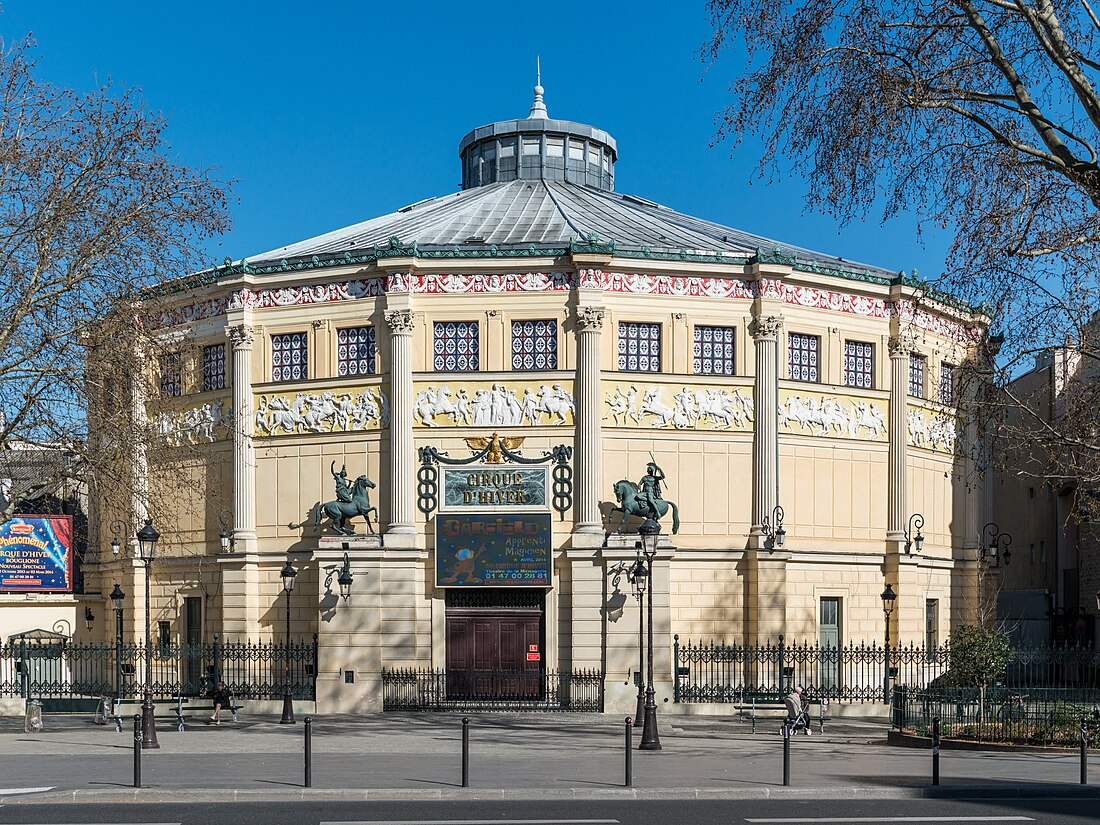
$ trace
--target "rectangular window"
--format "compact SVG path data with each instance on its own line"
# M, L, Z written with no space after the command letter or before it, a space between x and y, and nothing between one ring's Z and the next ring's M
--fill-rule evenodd
M555 137L547 136L546 151L547 157L564 157L564 149L565 141L564 137Z
M204 392L224 389L226 385L226 367L225 344L218 344L203 347L203 363L202 388Z
M661 325L654 323L623 322L619 324L618 349L618 369L622 371L647 372L659 372L661 367L660 355L661 341Z
M934 599L926 599L926 616L925 639L926 657L929 662L935 662L938 648L938 629L939 619L938 600Z
M583 161L584 157L584 145L583 141L575 140L569 140L568 154L569 160L578 160Z
M479 362L479 329L477 321L461 321L457 322L435 322L434 327L434 370L440 372L473 372L478 370Z
M303 332L272 335L272 381L287 381L304 380L308 378L308 353L307 334Z
M370 375L376 373L376 332L373 326L338 329L338 376Z
M789 377L793 380L812 382L819 382L819 347L820 339L816 336L794 333L788 333L789 361Z
M557 324L555 320L518 320L512 322L512 369L517 370L554 370L558 368L557 349Z
M909 395L915 397L924 398L925 360L923 356L911 354L909 361Z
M954 365L942 362L940 370L940 402L946 405L953 405L955 396L955 369Z
M695 374L712 375L735 375L735 361L734 328L715 326L694 326L693 359L693 370Z
M181 359L179 353L169 353L160 356L160 387L161 397L179 397L181 393Z
M844 348L843 381L845 386L867 389L873 388L873 344L864 342L850 341L845 341Z
M540 138L536 137L532 138L524 137L522 140L522 154L528 156L539 155L540 151Z

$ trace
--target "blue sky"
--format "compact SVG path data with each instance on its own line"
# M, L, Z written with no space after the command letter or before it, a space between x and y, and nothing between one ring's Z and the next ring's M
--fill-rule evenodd
M748 141L731 155L729 143L712 146L716 116L729 100L727 86L739 66L732 56L708 69L698 56L709 30L702 2L603 2L546 4L315 2L311 4L193 0L187 4L80 0L3 0L0 31L7 40L35 33L41 78L84 90L106 78L142 88L148 106L170 116L169 140L182 161L219 166L223 178L234 179L233 230L207 246L211 259L240 258L339 228L459 188L458 141L466 132L488 122L525 116L530 104L537 54L550 116L588 123L609 131L618 141L617 190L646 197L672 208L779 240L896 270L917 268L927 278L939 275L949 237L918 238L914 221L906 218L840 226L830 218L803 211L805 183L797 173L769 185L755 175L758 146Z

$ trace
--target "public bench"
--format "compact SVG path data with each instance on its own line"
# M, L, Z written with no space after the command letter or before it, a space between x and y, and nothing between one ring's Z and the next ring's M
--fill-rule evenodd
M786 706L783 697L778 697L773 693L748 693L742 692L739 697L738 712L739 721L745 721L746 711L752 723L752 734L756 733L757 718L779 718L785 721L788 717ZM817 716L818 732L823 735L825 718L828 707L828 700L809 698L804 698L803 703L811 720L811 726L813 722L813 706L816 705L818 710Z
M205 714L208 718L214 711L213 701L205 697L197 697L193 699L179 695L170 703L162 701L156 704L154 719L171 720L180 732L186 731L186 723L193 712ZM123 719L139 714L144 699L115 699L112 716L117 732L122 730ZM231 722L237 722L238 712L244 707L237 702L235 697L231 697L230 707L222 709L229 712ZM106 724L107 718L99 722L100 714L97 710L97 723ZM124 714L123 710L130 711Z

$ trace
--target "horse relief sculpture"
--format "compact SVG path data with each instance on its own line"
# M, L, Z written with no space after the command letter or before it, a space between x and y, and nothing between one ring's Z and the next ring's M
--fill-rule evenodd
M779 426L788 430L822 436L857 438L864 433L872 439L885 436L887 429L884 413L875 404L863 400L847 403L834 397L798 396L788 396L779 407Z
M464 386L455 391L446 386L431 386L417 394L414 403L414 418L417 425L428 427L440 427L439 417L452 426L531 426L568 424L575 413L575 398L558 383L541 385L537 391L530 387L525 388L522 395L500 383L495 383L488 389L482 388L474 390L472 397Z
M228 436L230 418L224 407L224 402L218 399L181 412L162 412L156 415L152 421L155 432L171 446L181 446L185 443L195 445L201 442L211 443Z
M672 514L672 534L678 533L680 523L678 505L663 498L662 485L666 478L660 467L651 461L647 466L646 474L637 484L625 479L619 480L613 487L617 504L608 512L608 520L615 512L622 512L622 517L615 532L622 532L627 517L633 515L643 519L650 518L660 521L670 510Z
M379 388L371 387L360 393L328 391L320 393L297 393L292 401L283 396L262 396L255 413L256 430L259 435L272 435L364 430L384 427L389 423L390 409L388 398Z
M907 416L907 442L909 446L920 447L950 453L955 453L959 435L957 422L949 417L910 409Z
M342 466L339 472L335 471L335 461L329 468L335 482L336 500L318 504L314 527L317 532L321 530L323 517L330 520L329 527L339 535L354 536L355 530L346 525L351 518L361 515L365 517L367 530L372 535L376 535L369 516L373 512L377 521L378 515L377 507L371 505L368 490L377 487L366 475L361 475L350 484L347 480L346 466Z
M653 386L639 390L633 385L625 390L620 386L604 400L609 409L604 418L622 426L649 426L655 428L697 429L701 424L709 424L714 429L744 428L754 420L754 403L752 398L741 393L741 389L709 388L694 390L685 387L673 395L669 404L663 398L664 386Z

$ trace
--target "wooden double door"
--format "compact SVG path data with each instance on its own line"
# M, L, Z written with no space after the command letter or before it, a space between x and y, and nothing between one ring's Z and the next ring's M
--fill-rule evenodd
M514 698L541 699L544 690L543 673L544 618L542 609L489 607L448 608L446 615L446 665L448 697L472 699Z

